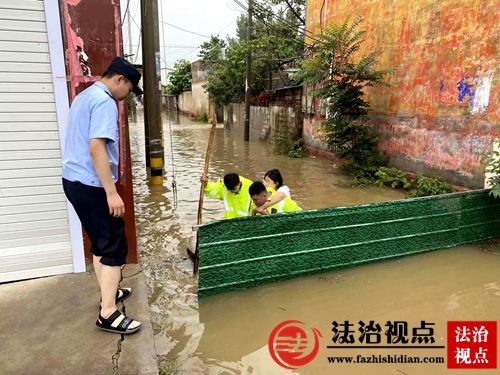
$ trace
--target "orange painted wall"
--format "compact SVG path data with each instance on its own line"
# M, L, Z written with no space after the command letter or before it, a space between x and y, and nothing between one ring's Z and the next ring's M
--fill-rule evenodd
M342 23L349 14L353 18L360 15L364 18L361 28L367 30L362 53L381 51L378 69L395 68L397 73L386 80L394 86L390 89L372 88L367 94L373 110L372 117L374 126L383 135L379 147L386 150L391 157L391 165L410 171L439 174L454 183L475 188L483 187L484 171L480 164L481 154L491 149L493 140L500 133L500 106L499 101L500 77L497 70L500 60L500 14L497 0L412 0L309 0L307 8L307 29L314 32L331 22ZM321 118L317 117L304 123L306 144L318 148L319 142L317 131Z

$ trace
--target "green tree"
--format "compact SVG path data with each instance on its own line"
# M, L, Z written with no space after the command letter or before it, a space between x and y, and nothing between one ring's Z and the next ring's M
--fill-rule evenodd
M222 59L224 55L224 51L228 44L222 39L217 36L211 36L210 41L202 43L200 47L200 52L198 55L204 62L210 64L218 61Z
M367 124L369 119L368 112L370 105L364 98L364 89L376 85L384 87L391 87L383 80L386 75L395 73L392 69L380 70L375 70L377 52L356 58L366 31L356 31L362 20L359 16L351 22L348 16L342 25L333 24L327 28L321 28L321 32L313 36L319 41L313 48L311 58L302 62L299 75L304 81L313 87L312 94L322 99L326 109L326 119L323 123L323 129L329 149L339 158L348 161L341 167L344 171L359 176L372 176L387 162L387 158L383 152L377 150L379 137Z
M267 3L271 6L277 6L282 8L280 9L285 9L288 13L288 18L298 23L303 26L306 24L305 20L306 8L306 0L267 0Z
M185 60L180 60L174 64L174 70L168 74L168 79L169 81L166 87L166 93L177 96L178 97L185 89L189 89L191 86L190 80L192 79L191 68L191 63Z
M208 68L207 75L208 80L203 86L205 90L209 93L209 97L212 102L218 104L227 103L233 100L243 100L245 96L246 60L246 50L245 46L239 43L234 39L228 39L227 46L224 51L224 57L216 55L213 49L202 49L201 54L208 56L212 56L213 59L206 62ZM219 48L216 45L215 49Z
M269 77L271 71L278 69L287 58L300 56L303 52L303 38L300 32L301 21L294 14L301 15L300 10L291 11L285 3L295 4L298 10L303 4L305 12L305 0L261 0L254 3L254 16L253 31L251 40L247 41L247 29L248 21L246 15L241 15L237 20L237 36L224 41L217 37L212 37L210 41L202 44L199 56L206 61L208 81L204 86L205 90L209 93L210 100L215 103L227 103L233 100L238 101L244 100L246 83L246 60L248 51L252 51L252 81L251 87L252 95L256 96L266 89L263 81Z

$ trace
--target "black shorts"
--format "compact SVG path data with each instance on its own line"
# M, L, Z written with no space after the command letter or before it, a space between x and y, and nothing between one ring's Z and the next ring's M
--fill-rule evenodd
M109 207L107 201L107 197L104 188L90 186L77 182L72 182L63 178L63 188L67 198L73 206L91 242L91 252L96 256L102 257L100 261L102 264L110 266L121 266L125 264L128 251L127 240L125 234L125 221L121 218L116 218L109 214Z

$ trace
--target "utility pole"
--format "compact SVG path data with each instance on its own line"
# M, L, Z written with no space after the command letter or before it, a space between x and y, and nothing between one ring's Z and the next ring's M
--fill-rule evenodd
M142 62L142 68L143 90L145 93L143 96L143 108L144 124L145 146L145 158L146 168L150 168L151 164L150 163L150 146L149 127L147 106L146 99L146 82L148 82L147 78L147 74L144 61L146 54L145 44L143 42L144 28L141 27L141 38ZM145 0L141 0L141 25L144 21L143 10L144 5L143 1Z
M246 76L246 83L245 106L245 120L244 137L244 141L249 141L250 121L250 109L251 87L251 70L252 54L250 48L247 53ZM248 21L247 36L247 40L250 41L252 37L252 22L253 4L253 0L248 0Z
M145 126L148 130L149 142L149 153L145 156L149 160L151 171L151 182L154 186L163 184L164 151L163 146L162 118L161 105L161 75L159 39L158 0L141 0L141 14L143 57L144 88L145 96L144 100L145 106Z

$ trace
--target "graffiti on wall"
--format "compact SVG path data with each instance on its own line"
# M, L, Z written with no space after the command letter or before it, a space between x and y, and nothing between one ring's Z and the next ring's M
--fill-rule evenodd
M457 101L460 103L466 103L469 108L468 114L473 116L479 114L486 117L490 94L493 76L493 72L487 72L483 75L479 71L474 78L467 75L457 83ZM444 84L442 83L441 91L444 91Z
M479 154L490 149L500 127L499 76L495 71L498 62L500 33L500 17L495 0L474 1L464 0L458 3L453 0L417 0L410 2L395 0L308 0L306 29L317 32L331 22L342 23L347 16L355 17L360 14L364 20L361 27L367 31L360 55L380 50L378 69L395 68L396 74L387 78L392 88L370 88L367 97L372 107L374 124L382 135L380 146L386 149L390 156L404 157L411 162L419 162L433 168L454 171L458 175L468 178L482 173ZM309 133L313 134L310 128L321 123L317 114L315 121L308 124Z

